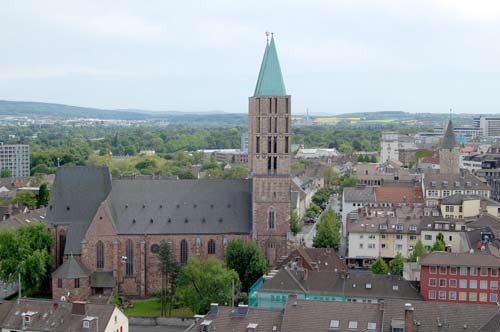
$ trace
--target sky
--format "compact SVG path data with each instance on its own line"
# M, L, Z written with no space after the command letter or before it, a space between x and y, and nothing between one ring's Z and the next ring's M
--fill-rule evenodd
M140 109L160 111L206 111L247 112L248 99L253 93L266 42L265 31L273 31L287 91L292 96L292 112L302 115L308 107L311 114L337 114L351 112L401 111L414 112L447 112L451 107L455 113L500 113L500 0L338 0L238 1L98 0L2 0L0 10L0 99L50 102L113 109Z

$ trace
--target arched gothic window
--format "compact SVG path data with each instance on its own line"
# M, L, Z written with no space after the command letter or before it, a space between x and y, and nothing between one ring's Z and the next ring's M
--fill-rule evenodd
M208 242L208 254L210 255L214 255L216 252L216 245L215 240L211 239Z
M99 269L103 269L104 267L104 246L102 241L98 241L96 247L96 268Z
M188 245L186 240L184 238L181 242L180 249L180 263L181 265L185 265L187 263L188 257Z
M63 261L65 247L66 241L66 233L63 229L59 234L59 250L58 265L62 265Z
M132 240L128 239L126 243L126 258L127 256L126 263L126 275L128 276L132 276L134 273L134 267L133 263L134 259L134 253L133 244Z
M274 229L275 227L275 210L272 208L270 208L268 212L268 228L270 229Z

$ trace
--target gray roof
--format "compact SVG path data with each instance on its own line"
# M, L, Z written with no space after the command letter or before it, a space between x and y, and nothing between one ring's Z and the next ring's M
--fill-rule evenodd
M91 287L100 288L111 288L115 287L115 279L113 276L113 272L111 271L96 271L91 273Z
M488 267L493 267L500 268L500 258L488 253L476 251L472 253L468 252L460 253L438 252L432 252L425 255L421 257L420 262L421 265L432 266L438 266L442 265L453 266L465 266Z
M73 255L70 255L68 259L55 271L53 272L52 277L54 278L69 279L82 278L89 277L90 273L87 268L80 263Z
M453 129L453 127L451 119L450 119L447 126L446 131L443 137L442 146L443 149L453 149L456 145L455 135Z
M344 188L344 194L343 192L344 201L347 202L375 202L375 191L373 187L346 187L348 188Z
M111 193L106 200L112 215L113 222L119 234L208 234L231 233L243 233L247 234L251 232L252 202L252 180L113 180Z
M442 199L442 204L447 205L457 205L461 204L465 201L476 200L481 200L480 196L474 195L473 195L453 194L455 195L448 196Z
M111 188L111 176L107 167L83 166L77 166L73 167L59 167L56 174L56 178L51 192L51 196L47 213L47 221L54 224L70 224L66 239L65 254L80 254L81 250L81 242L88 227L100 204L108 195Z
M421 298L417 290L407 281L400 277L388 275L377 275L367 271L349 271L349 277L345 279L333 272L325 272L309 271L307 279L305 281L301 273L297 273L291 269L282 269L272 278L265 281L260 288L259 292L272 291L277 291L291 293L308 293L320 295L335 294L343 294L348 297L359 297L383 299L390 298L400 298L418 300ZM366 284L370 284L370 288L366 288ZM392 287L397 285L397 289Z
M462 174L458 174L426 173L424 176L424 186L425 190L461 190L492 190L488 185L484 183L478 178L467 172Z
M68 302L54 302L53 300L31 299L23 298L19 304L13 302L7 315L0 325L7 330L22 330L23 322L23 317L20 313L29 312L34 312L31 322L26 324L27 330L32 331L51 331L60 332L73 331L77 332L92 331L96 331L96 320L92 321L89 329L83 327L83 319L87 316L98 317L99 321L99 332L104 332L112 317L115 306L108 304L85 304L85 315L73 314L72 309L73 304ZM0 306L5 306L3 302Z

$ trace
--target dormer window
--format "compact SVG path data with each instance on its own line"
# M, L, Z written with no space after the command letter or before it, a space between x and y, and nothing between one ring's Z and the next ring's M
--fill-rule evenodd
M436 187L436 181L431 181L431 185L432 187Z
M83 328L89 329L90 327L90 321L87 320L83 320Z

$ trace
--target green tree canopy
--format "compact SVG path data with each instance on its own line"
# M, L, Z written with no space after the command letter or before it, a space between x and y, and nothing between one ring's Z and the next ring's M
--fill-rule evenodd
M389 271L389 267L386 262L381 258L383 257L378 257L376 261L372 264L371 269L371 271L375 274L387 274Z
M399 275L402 276L404 267L404 263L405 261L402 255L398 252L396 256L389 262L389 266L391 274L395 275Z
M340 226L336 219L335 215L332 209L330 208L323 214L320 221L316 227L316 234L313 240L313 246L316 248L333 248L338 249L340 241L340 233L339 235Z
M230 241L227 247L225 260L228 268L235 270L238 274L242 284L243 290L246 291L262 276L267 272L267 264L265 259L260 250L255 243L251 242L245 245L242 240L238 239Z
M175 255L173 252L169 243L164 240L160 242L158 255L159 257L159 269L161 273L162 277L161 304L161 314L163 317L166 316L166 301L167 295L170 299L169 304L170 304L169 309L171 310L173 302L173 297L175 293L175 282L179 274L180 266L176 259Z
M4 281L16 281L19 273L21 273L22 287L29 292L35 292L41 289L43 285L47 286L49 274L51 269L52 259L50 252L52 241L51 235L44 224L30 224L32 225L18 228L14 230L4 230L0 231L0 278Z
M23 190L22 191L18 191L16 195L13 200L14 203L19 205L20 206L25 206L31 209L35 208L37 204L37 201L35 196L31 191Z
M37 202L37 208L41 207L42 206L47 206L50 198L50 192L47 184L46 183L42 183L39 188L39 190L38 194L36 198Z
M331 191L329 188L322 188L318 190L313 197L313 201L316 205L320 206L324 203L327 203L330 197Z
M302 227L302 226L300 223L298 215L296 210L295 209L291 209L290 214L290 230L294 236L298 234L296 233L299 233Z
M412 262L417 262L417 259L425 254L426 252L425 248L421 240L419 239L416 244L409 258L409 261Z
M436 235L436 240L433 245L431 249L431 251L445 251L446 249L446 245L444 241L444 236L442 233L438 233L437 237Z
M326 165L323 172L324 178L325 186L329 188L339 185L340 181L339 177L338 175L330 165Z
M6 168L2 168L0 171L0 177L2 178L6 178L11 176L12 174L11 170Z
M235 289L239 289L240 284L237 273L233 270L225 267L223 262L217 259L201 259L194 257L190 257L187 263L182 269L177 281L177 297L182 304L191 308L195 313L202 314L206 313L211 303L218 303L222 305L231 305L232 293L232 283L234 280Z

